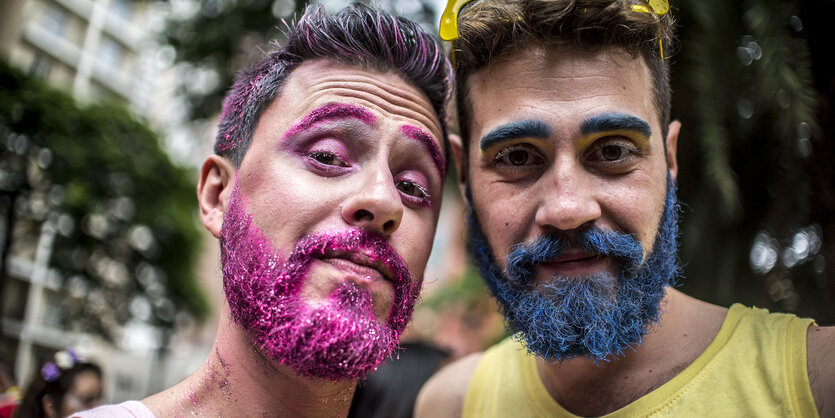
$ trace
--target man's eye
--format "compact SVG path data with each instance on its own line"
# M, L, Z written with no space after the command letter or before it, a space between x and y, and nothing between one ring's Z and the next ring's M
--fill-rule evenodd
M541 164L544 162L543 158L536 153L530 150L520 146L512 146L502 150L495 156L494 161L508 165L517 167L522 166L527 166Z
M507 153L507 161L513 165L517 165L516 166L525 164L529 160L529 156L527 151L519 150L514 150Z
M619 145L607 145L601 148L601 155L605 160L610 161L615 161L621 158L625 151L623 147Z
M397 181L396 184L396 188L401 192L407 195L420 198L424 198L428 197L428 194L424 188L417 184L413 182L409 181Z
M320 163L325 165L347 167L348 165L344 161L334 154L329 152L319 151L315 151L310 154L310 157Z
M639 151L633 146L629 144L620 142L610 142L598 146L589 156L590 160L606 163L616 163L623 162L630 159L634 155L639 154Z

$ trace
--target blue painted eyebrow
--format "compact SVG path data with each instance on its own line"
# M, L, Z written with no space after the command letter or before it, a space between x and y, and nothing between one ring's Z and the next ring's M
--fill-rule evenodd
M590 117L584 120L581 125L581 131L584 136L596 133L617 130L631 130L642 134L647 137L651 137L651 129L649 124L644 120L634 115L619 113L605 113Z
M480 144L480 148L484 150L497 143L515 139L530 137L543 139L547 139L551 134L552 130L551 127L542 121L534 119L515 121L499 126L493 129L481 138Z

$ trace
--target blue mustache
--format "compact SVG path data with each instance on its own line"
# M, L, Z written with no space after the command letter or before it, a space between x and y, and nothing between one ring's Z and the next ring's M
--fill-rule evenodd
M521 243L514 246L507 257L507 265L505 273L509 279L519 285L527 285L526 281L530 281L533 277L534 268L558 257L571 246L571 240L564 236L553 234L546 234L530 243ZM625 271L631 271L640 267L643 262L643 247L637 237L633 235L593 227L579 232L572 241L586 252L613 257L623 262Z

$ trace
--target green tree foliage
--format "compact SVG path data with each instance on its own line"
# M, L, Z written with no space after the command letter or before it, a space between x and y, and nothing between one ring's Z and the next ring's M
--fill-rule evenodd
M831 113L820 112L823 98L831 96L832 85L815 86L813 71L831 74L832 66L812 66L813 61L828 60L828 51L810 42L809 31L830 23L817 18L818 14L832 16L832 3L767 0L724 1L714 0L682 0L672 2L680 23L681 42L678 52L673 56L674 116L684 122L679 144L680 196L686 204L682 234L686 278L683 287L686 292L722 305L739 302L816 317L821 323L835 323L835 281L831 280L834 248L832 180L821 176L820 165L831 166L833 158L831 142L822 126L831 126ZM829 203L819 199L829 194Z
M199 2L199 8L194 13L172 18L168 21L163 41L176 49L176 62L195 73L208 72L211 83L195 84L201 77L186 77L179 89L188 99L190 116L195 119L209 118L219 113L223 97L232 84L236 72L251 65L269 51L265 46L272 41L283 41L284 20L290 21L299 15L310 1L295 0L211 0ZM386 0L374 2L394 9L409 8L412 12L410 18L430 28L437 24L434 6L427 0Z
M15 235L11 251L24 252L36 243L42 222L49 221L58 229L49 265L60 272L69 294L62 306L67 326L108 336L120 325L135 317L157 326L172 327L181 312L202 320L208 311L208 302L196 282L193 266L200 239L195 218L194 185L189 172L172 164L160 147L157 135L120 106L112 104L79 105L68 95L27 77L4 63L0 63L0 186L4 197L16 195L14 207L9 207L10 199L6 198L0 207L25 233Z
M280 1L254 0L211 0L199 3L199 9L192 15L175 17L169 20L163 41L175 48L177 62L193 71L207 71L215 76L211 85L191 86L192 80L183 80L180 90L189 100L191 118L202 119L211 117L219 113L225 92L231 87L236 72L250 65L262 56L269 41L281 37L281 15L297 13L303 9L305 3L297 2L291 10L282 10Z

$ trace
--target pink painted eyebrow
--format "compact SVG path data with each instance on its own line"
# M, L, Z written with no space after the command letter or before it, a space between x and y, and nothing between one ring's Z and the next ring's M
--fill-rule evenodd
M288 138L321 123L328 121L348 119L355 119L367 125L372 126L374 125L376 118L374 114L368 110L359 106L342 103L330 103L319 107L310 112L288 129L285 133L283 137Z
M426 148L430 155L442 178L445 177L446 165L438 145L431 134L422 129L412 125L402 125L400 130L405 136L418 142Z

